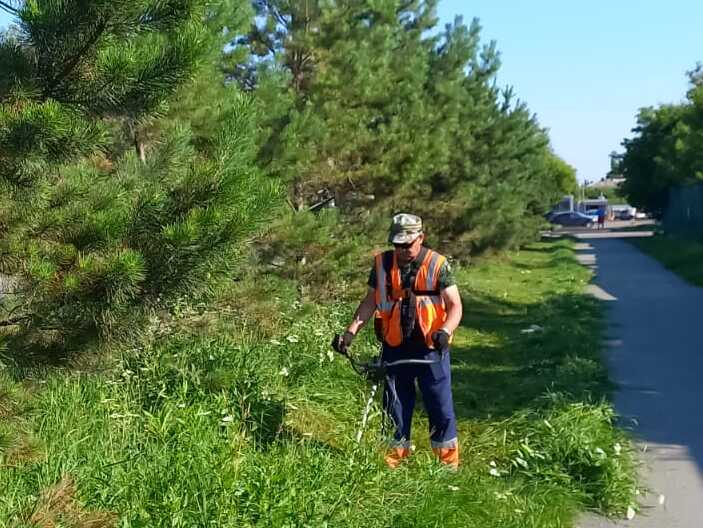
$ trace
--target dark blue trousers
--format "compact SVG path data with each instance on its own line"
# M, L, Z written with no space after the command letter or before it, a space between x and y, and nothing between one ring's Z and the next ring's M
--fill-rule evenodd
M392 447L410 447L412 417L416 401L416 384L420 391L429 420L430 437L433 448L455 447L457 443L456 420L451 389L451 377L449 352L438 362L430 365L402 365L389 367L383 395L384 408L394 426ZM402 359L421 359L436 360L440 358L439 353L426 347L391 347L384 345L382 355L383 362L391 362Z

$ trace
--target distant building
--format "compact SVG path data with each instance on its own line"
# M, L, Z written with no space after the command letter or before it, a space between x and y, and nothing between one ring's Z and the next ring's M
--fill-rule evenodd
M577 210L581 212L590 216L597 216L598 212L602 210L608 212L608 200L605 196L601 194L601 196L597 198L593 199L587 199L580 201L577 205Z
M551 212L569 212L574 211L574 195L565 195L561 201L554 205Z
M607 177L598 182L589 183L586 188L599 189L613 189L618 187L621 183L625 181L625 178L623 178L618 175L617 177L613 177L611 178Z

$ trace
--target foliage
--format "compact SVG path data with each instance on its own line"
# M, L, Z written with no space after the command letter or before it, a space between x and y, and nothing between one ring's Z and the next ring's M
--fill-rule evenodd
M305 299L325 298L331 295L339 299L352 295L351 301L365 290L366 278L363 273L368 273L373 259L374 248L385 249L385 240L371 238L367 232L368 222L354 225L343 220L338 210L324 209L318 213L288 211L275 221L272 227L257 243L257 265L260 270L266 270L273 275L293 281ZM383 237L387 226L383 225L372 231Z
M253 53L249 64L231 72L245 87L269 102L275 86L284 95L266 123L268 132L263 140L259 158L266 171L288 184L291 203L298 210L316 203L321 194L334 197L337 205L353 215L370 208L373 223L400 209L411 209L425 216L441 240L450 240L465 251L510 246L533 237L545 208L573 187L572 173L550 153L548 138L524 103L517 100L511 89L501 90L494 84L500 61L494 43L481 46L477 20L468 27L459 19L437 35L436 1L322 2L265 0L253 2L258 15L249 33L236 42Z
M197 105L184 106L159 120L168 109L168 100L177 90L187 100L186 83L196 71L216 63L222 41L220 22L234 7L229 3L219 5L220 12L203 0L173 1L58 2L26 2L18 13L20 34L4 38L0 46L0 61L6 74L0 82L0 262L3 273L10 274L19 282L20 295L14 300L2 325L18 325L32 340L63 344L66 338L98 329L103 335L131 327L147 306L157 306L161 299L176 294L208 292L213 278L224 272L231 273L241 246L274 212L277 193L275 182L265 180L255 166L255 143L251 131L257 127L257 112L251 99L222 84L214 91L222 105L209 123ZM148 126L152 136L148 159L142 135ZM125 126L137 148L125 147Z
M670 189L675 186L694 184L703 180L703 77L701 64L689 74L690 86L686 101L681 104L662 105L656 108L644 108L639 111L637 118L637 125L633 130L635 137L623 141L626 150L620 168L625 180L622 189L632 204L662 218L666 208Z
M554 174L554 179L552 183L557 187L554 190L550 191L550 195L561 191L565 194L576 194L579 187L575 168L559 157L555 153L547 159L550 166L550 173Z

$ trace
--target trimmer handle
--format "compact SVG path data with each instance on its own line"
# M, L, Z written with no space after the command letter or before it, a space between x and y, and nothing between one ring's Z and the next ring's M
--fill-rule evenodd
M349 356L347 352L342 350L340 346L340 345L342 341L342 335L340 334L335 334L332 341L331 346L333 350L342 355L348 358L349 358Z

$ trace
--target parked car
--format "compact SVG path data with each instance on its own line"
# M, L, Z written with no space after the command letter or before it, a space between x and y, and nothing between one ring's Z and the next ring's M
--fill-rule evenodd
M614 212L614 218L617 220L628 220L626 221L632 220L635 218L635 214L632 209L622 209L624 210L619 210Z
M551 222L553 217L564 213L569 211L563 211L554 210L547 212L544 216L544 217L547 221Z
M566 226L578 226L589 227L593 225L594 221L593 217L576 211L564 212L552 216L551 223Z

